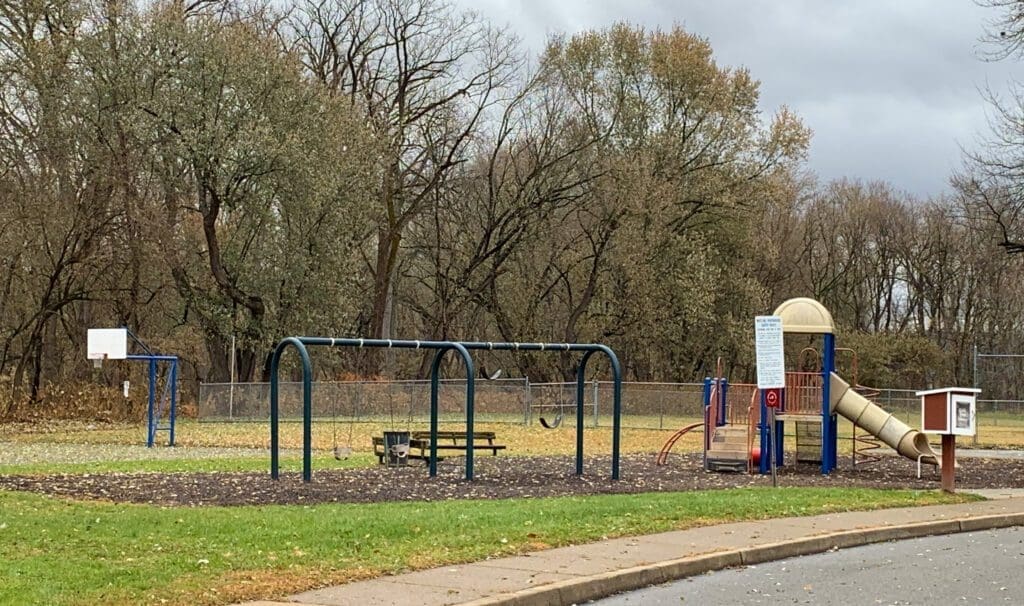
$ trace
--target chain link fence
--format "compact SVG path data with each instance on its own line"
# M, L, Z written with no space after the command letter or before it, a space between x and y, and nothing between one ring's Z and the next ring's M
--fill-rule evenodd
M312 400L314 417L349 422L425 423L429 421L430 381L370 382L313 382ZM524 378L475 381L475 417L478 422L533 425L542 417L550 424L561 417L565 424L574 424L575 383L531 383ZM702 383L658 383L624 382L622 386L622 427L639 429L675 429L703 418ZM269 418L269 383L205 383L200 386L198 420L211 422L267 422ZM987 427L1024 427L1024 400L977 400L977 423L981 433ZM585 422L589 427L612 426L613 384L609 381L592 381L585 384L584 397ZM909 389L882 389L871 400L912 427L920 425L920 398ZM441 422L457 422L465 419L465 380L444 380L440 382L439 413ZM302 421L302 390L300 382L281 382L280 411L282 421Z
M915 395L916 390L894 389L880 389L878 395L869 397L870 400L905 423L912 427L917 427L920 423L921 408L920 397Z
M979 428L1007 426L1016 427L1024 427L1024 400L1002 399L986 399L979 397L976 402L976 423ZM912 427L920 427L921 421L921 400L919 396L915 395L917 390L899 389L881 389L879 395L870 398L882 408L891 413Z
M430 381L357 381L353 382L313 382L312 387L312 413L314 418L334 418L357 422L378 422L407 423L428 421L430 409ZM231 422L257 421L264 422L269 420L270 383L205 383L200 386L197 416L200 421ZM485 422L525 423L528 406L529 391L526 380L504 379L475 383L475 418ZM453 421L465 418L465 381L442 380L439 387L439 416L442 421ZM279 413L281 421L302 421L302 382L280 382L279 387Z
M312 390L313 418L332 418L349 422L385 422L404 424L429 422L430 381L370 382L314 382ZM574 424L576 383L531 383L523 378L475 381L475 418L478 422L529 425L538 422L542 416L549 424L561 417L568 424ZM702 418L702 385L698 383L635 383L623 383L623 426L631 428L674 429L691 420ZM269 418L269 383L205 383L200 386L197 417L201 422L267 422ZM613 415L613 384L609 381L592 381L585 384L584 397L585 422L591 427L611 426ZM454 422L465 419L465 380L442 380L439 393L439 414L441 422ZM280 386L279 413L282 421L302 421L302 382L282 382Z

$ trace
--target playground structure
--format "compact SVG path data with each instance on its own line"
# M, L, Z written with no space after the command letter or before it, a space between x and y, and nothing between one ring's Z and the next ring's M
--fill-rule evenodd
M131 360L148 362L147 425L147 447L154 447L158 431L166 431L168 435L168 446L175 446L175 430L177 399L178 356L156 353L126 327L111 329L89 329L87 335L87 359L93 360L95 367L100 368L104 360ZM129 338L145 353L139 354L128 354L128 342ZM128 387L126 382L125 397L127 397Z
M784 460L783 446L787 421L794 425L797 444L797 460L804 462L820 462L822 474L827 475L837 466L837 416L841 415L853 423L854 429L854 461L860 448L863 462L873 459L876 443L857 434L858 429L919 464L942 465L941 457L930 447L926 435L908 425L870 400L871 391L843 380L836 372L836 351L850 351L836 348L832 316L826 308L812 298L795 298L783 302L772 314L781 318L784 333L820 336L822 341L820 359L816 350L808 348L801 352L800 359L809 351L815 353L815 369L804 370L803 359L794 370L786 369L784 397L775 415L775 444L771 440L768 410L764 392L752 384L730 383L720 376L704 380L704 467L709 470L726 470L768 473L772 461L781 466ZM667 442L658 462L663 462L668 450L680 436L699 427L692 425L683 428Z
M601 352L608 356L613 376L613 410L611 479L619 480L621 419L621 368L615 352L603 344L468 342L309 337L288 337L281 340L275 348L271 358L270 414L271 478L279 479L279 369L281 356L290 345L297 350L302 364L303 420L303 481L310 482L312 478L311 462L312 442L312 368L307 346L391 348L408 349L428 349L436 351L431 368L429 470L430 477L437 475L437 459L440 362L448 351L456 351L462 359L466 373L465 440L466 446L465 479L473 480L475 432L474 427L474 365L470 350L582 352L577 368L576 397L576 475L583 475L584 407L585 372L588 361L594 353Z

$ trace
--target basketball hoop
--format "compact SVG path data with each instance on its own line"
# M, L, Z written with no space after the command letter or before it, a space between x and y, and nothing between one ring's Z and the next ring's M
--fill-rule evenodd
M87 358L92 360L94 369L101 369L104 359L125 359L127 355L127 329L121 328L119 329L89 329L87 335Z

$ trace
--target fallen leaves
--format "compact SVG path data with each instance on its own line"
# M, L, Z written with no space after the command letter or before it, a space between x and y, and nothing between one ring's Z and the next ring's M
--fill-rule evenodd
M437 478L429 477L425 466L315 469L311 483L303 483L299 472L282 472L280 481L272 481L267 472L151 473L64 474L44 476L0 476L0 489L23 490L65 497L174 506L346 503L464 499L530 498L553 496L698 490L771 485L770 477L737 473L715 473L703 471L700 454L690 453L672 458L673 465L655 466L653 454L628 454L621 457L621 481L610 480L610 456L591 457L584 462L585 475L576 477L573 456L478 456L475 460L475 481L464 481L464 458L447 459L439 464ZM914 465L896 457L888 457L868 468L852 469L842 466L827 477L814 465L780 468L779 482L784 486L870 487L934 490L938 485L938 477L915 478ZM965 459L956 479L960 488L993 488L1024 485L1024 461Z

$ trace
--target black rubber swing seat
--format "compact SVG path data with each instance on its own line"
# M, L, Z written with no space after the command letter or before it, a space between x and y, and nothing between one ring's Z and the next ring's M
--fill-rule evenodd
M557 415L554 421L549 423L544 417L540 417L539 420L542 426L547 429L552 429L556 428L561 424L562 420L562 415Z

